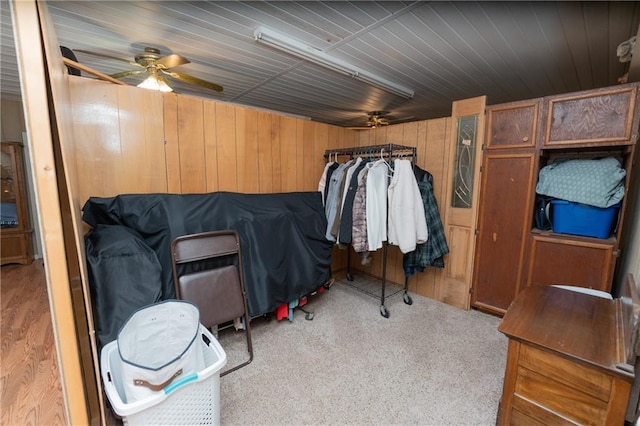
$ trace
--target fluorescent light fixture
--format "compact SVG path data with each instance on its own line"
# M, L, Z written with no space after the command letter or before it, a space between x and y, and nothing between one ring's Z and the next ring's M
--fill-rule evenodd
M159 76L156 68L148 68L148 77L141 83L136 86L145 89L157 90L163 92L172 92L173 90L167 83L163 76Z
M346 62L332 56L319 49L312 47L272 30L264 28L258 28L254 33L254 39L259 42L275 48L310 62L362 81L379 88L407 99L412 99L414 95L414 91L378 76L367 72Z

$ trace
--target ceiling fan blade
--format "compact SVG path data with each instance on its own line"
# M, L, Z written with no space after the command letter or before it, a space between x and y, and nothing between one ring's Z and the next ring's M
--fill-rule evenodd
M162 67L167 68L172 68L177 66L187 64L191 62L188 59L180 55L176 54L171 54L157 60L156 59L156 64Z
M161 69L162 72L176 79L184 81L190 83L195 84L219 92L223 91L223 87L219 85L212 83L190 75L169 71Z
M75 49L72 51L77 52L79 52L103 58L116 60L127 63L131 65L139 67L144 67L141 65L134 61L132 61L118 57L100 53L79 49Z
M113 74L110 75L110 77L117 79L145 72L144 68L139 70L130 70L117 73Z

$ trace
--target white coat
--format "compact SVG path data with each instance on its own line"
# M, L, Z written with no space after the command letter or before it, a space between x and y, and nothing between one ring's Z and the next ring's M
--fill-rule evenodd
M388 239L390 244L397 245L403 254L416 250L416 245L426 242L428 237L428 231L422 199L412 168L411 161L402 159L395 159L393 175L388 190L389 213L388 228Z

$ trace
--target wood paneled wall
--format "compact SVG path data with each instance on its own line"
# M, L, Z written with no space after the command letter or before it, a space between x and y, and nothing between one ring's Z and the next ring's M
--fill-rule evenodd
M318 182L324 167L324 152L329 146L342 145L354 139L354 131L278 114L224 103L166 93L164 100L167 175L169 192L188 193L200 193L218 191L226 191L248 193L266 193L312 191L317 190Z
M435 190L442 218L449 170L450 135L451 119L445 118L393 125L369 130L352 130L226 103L174 94L162 94L133 87L116 85L78 77L70 77L76 127L76 145L81 198L85 201L91 196L112 196L125 193L202 193L220 191L264 193L315 191L325 164L325 150L391 143L417 147L417 165L433 174ZM437 300L443 292L439 291L442 270L428 267L424 272L412 276L409 281L409 290ZM389 246L387 261L387 281L404 284L402 254L397 247ZM366 268L360 264L358 255L352 252L350 258L350 268L378 277L382 276L382 255L380 251L374 254L372 264ZM333 268L338 277L344 274L347 264L346 250L334 248Z
M163 94L128 86L120 86L79 77L70 77L74 106L73 114L76 125L78 170L81 177L81 194L85 201L91 196L107 197L125 193L201 193L219 191L256 193L315 191L324 166L324 151L329 148L354 145L356 138L355 131L269 112L203 99L173 94Z

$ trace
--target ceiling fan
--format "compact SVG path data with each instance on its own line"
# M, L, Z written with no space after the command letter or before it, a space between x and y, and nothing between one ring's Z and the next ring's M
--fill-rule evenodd
M175 79L200 86L214 91L221 92L224 88L217 84L195 77L191 75L172 71L171 68L190 63L188 59L183 56L176 54L162 55L159 49L151 47L145 47L143 52L135 55L134 60L130 61L122 58L105 54L80 49L76 49L75 51L99 57L125 62L138 68L115 73L108 76L112 78L118 79L138 74L145 73L147 77L142 83L138 84L139 87L167 92L173 91L165 76L166 75Z
M365 126L347 127L350 129L356 130L360 130L376 128L389 125L390 124L395 124L410 120L414 118L413 116L400 119L393 119L388 116L389 112L387 111L371 111L367 113L367 121Z

